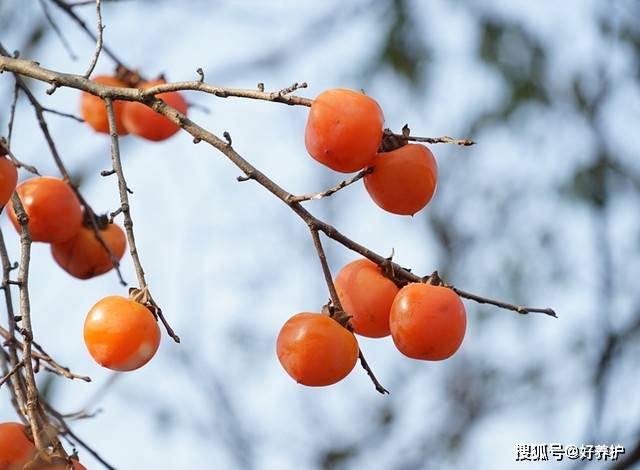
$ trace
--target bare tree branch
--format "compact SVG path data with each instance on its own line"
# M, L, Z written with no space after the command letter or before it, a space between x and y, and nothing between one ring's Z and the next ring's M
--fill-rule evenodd
M94 70L99 58L101 52L103 47L103 35L104 27L102 23L101 0L95 0L96 8L97 34L96 45L95 53L92 58L89 66L87 70L83 75L84 77L88 79Z

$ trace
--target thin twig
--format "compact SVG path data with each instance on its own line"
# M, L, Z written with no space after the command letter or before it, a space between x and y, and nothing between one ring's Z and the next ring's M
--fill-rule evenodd
M443 143L444 144L450 144L462 146L470 146L475 145L475 141L468 139L458 139L447 136L433 137L428 137L408 136L405 140L416 142L435 144ZM402 139L402 135L398 134L393 135Z
M520 314L541 313L557 318L556 312L550 308L544 308L521 306L494 299L484 297L464 291L453 286L448 286L452 289L461 297L483 304L488 304L496 306L500 308L514 311Z
M95 34L87 25L84 20L77 15L73 9L74 5L72 4L68 4L62 0L51 0L54 4L69 16L73 21L77 23L82 30L95 42L99 41ZM128 70L130 70L107 46L103 44L102 50L117 64Z
M310 226L310 230L314 246L321 264L322 269L328 289L329 290L333 305L342 313L342 308L339 297L337 293L323 247L319 235L317 228ZM382 394L389 394L388 390L383 387L376 377L366 360L362 351L359 346L359 357L361 365L372 381L377 391Z
M119 141L112 101L109 97L104 99L107 112L111 141L111 153L113 170L117 176L120 198L120 209L124 219L124 224L131 258L133 262L139 286L144 293L144 299L149 302L154 309L157 315L163 324L167 332L175 342L180 343L180 338L175 333L166 320L161 309L154 300L150 293L138 252L135 239L128 195L129 191L123 171L119 147Z
M48 108L43 106L42 109L45 113L46 112L63 117L72 119L78 122L83 123L86 121L82 118L73 114L69 113L62 112L54 109Z
M11 159L15 166L19 168L23 168L27 171L31 173L36 175L40 175L36 167L28 164L24 163L15 156L11 150L8 145L8 141L4 138L0 136L0 151L5 154Z
M7 146L8 147L10 146L13 130L16 109L17 103L19 96L20 88L16 80L14 87L13 95L10 110L10 114L8 123Z
M24 361L20 361L19 363L15 365L12 369L1 378L0 379L0 387L6 382L24 365Z
M318 232L317 228L310 226L310 231L315 249L319 259L323 273L330 295L333 305L338 309L342 311L342 307L330 270L326 256Z
M313 200L318 200L332 195L344 188L358 181L368 174L373 173L373 167L365 169L348 179L342 181L336 185L324 191L320 192L294 196L292 195L288 202L301 202Z
M32 358L37 361L45 362L49 366L49 370L64 377L72 380L76 379L91 383L91 378L87 376L81 375L74 373L67 367L61 365L45 352L41 346L32 340L32 347L37 350L32 352ZM10 331L0 326L0 336L9 342L10 341L15 343L16 347L23 347L22 343L13 336L11 335Z
M103 47L103 35L104 27L102 23L101 0L95 0L96 7L97 35L96 44L96 48L93 56L89 66L87 70L83 75L83 77L88 79L94 70L99 58L101 52Z
M68 3L68 7L73 8L82 6L86 6L95 4L95 0L79 0L79 1ZM134 1L132 0L103 0L104 3L118 3L128 1Z
M52 17L48 7L45 0L39 0L41 7L48 22L51 26L56 34L59 38L63 46L67 51L72 60L77 60L77 57L71 47L71 46L57 24Z
M63 415L51 406L45 399L41 399L44 407L56 422L57 426L62 434L70 437L88 452L106 468L109 470L115 470L117 469L110 464L95 450L87 444L72 431L66 422Z

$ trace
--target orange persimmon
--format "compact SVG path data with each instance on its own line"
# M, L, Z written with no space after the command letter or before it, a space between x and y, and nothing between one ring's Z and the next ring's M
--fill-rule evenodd
M347 173L358 171L370 165L382 140L384 120L382 110L376 101L362 93L346 89L330 89L320 94L313 102L309 112L305 133L305 144L308 152L317 161L336 171Z
M399 290L395 283L383 275L378 265L367 259L360 259L345 265L337 275L335 281L335 286L344 311L351 316L351 322L354 332L364 336L377 338L386 336L390 334L389 321L390 309L395 297Z
M131 133L152 141L161 141L167 139L172 136L180 130L179 126L147 106L138 102L127 102L124 107L122 119L126 129ZM181 93L174 91L159 94L155 96L162 100L183 114L186 114L188 106ZM143 83L140 87L142 89L147 89L157 85L167 83L163 80L155 80Z
M0 156L0 208L2 208L10 199L16 187L18 175L16 167L10 159Z
M129 371L137 369L144 365L155 355L160 343L160 331L155 318L148 308L134 300L118 296L109 296L102 299L91 308L84 323L84 339L89 352L96 362L104 367L118 371Z
M109 126L107 113L104 100L99 97L83 91L80 101L80 113L82 118L96 131L102 133L109 133ZM122 114L124 102L120 101L113 101L113 108L117 132L120 135L126 135L127 131L124 126L122 120ZM92 81L101 84L113 87L127 87L127 84L115 77L111 76L101 75L93 78Z
M73 276L80 279L88 279L110 271L113 267L113 263L109 254L99 241L93 229L83 225L74 237L64 242L51 244L51 252L54 259L60 267ZM116 259L120 260L124 253L126 245L126 238L122 229L114 224L109 224L104 228L100 228L100 234Z
M392 213L402 215L412 215L424 208L434 195L437 182L437 166L434 156L428 148L422 145L414 144L408 144L390 152L378 153L372 163L373 172L364 176L364 182L366 189L373 200L380 208Z
M15 470L22 469L25 464L35 456L36 449L33 443L28 438L25 432L25 428L22 424L10 422L0 423L0 469L5 470Z
M298 383L309 386L325 386L333 384L341 380L349 374L354 367L358 358L359 348L354 335L335 320L323 314L303 312L293 316L284 324L278 336L276 348L279 361L288 374Z
M446 287L420 283L412 283L402 288L397 295L391 308L390 319L390 326L392 338L397 349L405 355L414 359L429 360L443 360L454 354L460 347L464 338L466 327L466 314L464 306L458 295L451 289Z
M37 241L53 243L63 242L75 236L80 229L82 221L82 211L79 200L74 192L66 182L60 179L51 177L38 177L27 180L15 187L29 219L28 226L33 241ZM21 229L12 204L8 204L8 216L19 233Z

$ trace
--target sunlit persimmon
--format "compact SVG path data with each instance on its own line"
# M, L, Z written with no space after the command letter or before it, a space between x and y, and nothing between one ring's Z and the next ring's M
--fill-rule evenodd
M437 166L434 156L428 148L422 145L414 144L409 144L395 150L377 154L372 164L373 172L365 176L364 181L365 186L370 196L377 205L388 212L401 215L412 215L424 208L432 198L436 188L437 178Z
M125 103L122 119L126 129L131 133L153 141L161 141L169 138L179 131L180 127L162 115L157 113L147 106L141 103L134 102ZM170 106L174 108L183 114L187 113L188 104L180 92L175 91L158 94L156 97L163 100ZM139 87L145 89L158 85L166 83L164 80L147 81Z
M80 113L85 122L98 132L105 133L109 133L108 117L104 100L99 97L83 91L81 96L80 105ZM127 132L122 122L122 114L124 102L120 101L113 101L113 108L117 132L120 135L125 135ZM127 87L127 84L115 77L102 75L95 77L91 80L97 83L113 87Z
M316 160L334 170L347 173L361 170L370 165L380 145L383 133L384 117L381 109L376 101L362 93L346 89L331 89L322 93L314 100L309 112L305 133L305 144L308 152Z
M392 303L399 289L394 282L383 275L378 265L367 259L361 259L352 262L343 267L336 277L335 286L344 311L352 317L350 321L354 331L361 335L369 337L383 337L390 334L389 321L389 316Z
M129 371L137 369L143 366L155 355L160 343L160 331L154 316L145 306L133 300L118 296L110 296L102 299L91 308L86 318L84 326L84 337L85 343L91 355L97 363L107 368L118 371Z
M57 264L74 277L81 279L88 279L105 273L113 268L113 262L107 251L99 241L93 229L83 225L74 237L64 242L51 244L52 255ZM126 245L126 238L122 229L114 224L108 224L104 229L100 229L100 234L116 259L120 260L124 253Z
M0 470L15 470L22 469L24 465L35 456L36 450L35 446L28 438L25 432L25 427L18 423L7 422L5 423L0 423Z
M18 175L16 167L8 158L0 156L0 208L2 208L10 199L16 187Z
M443 360L454 354L462 344L466 328L466 314L464 306L458 295L450 288L420 283L415 283L405 286L400 290L393 303L390 316L390 327L393 340L398 350L408 357L424 360Z
M21 200L29 220L28 225L33 241L37 241L53 243L63 242L75 236L81 227L82 219L82 212L79 200L69 185L61 179L50 177L37 177L25 181L17 186L16 190ZM8 210L9 216L15 228L19 233L21 229L12 204L8 204Z
M333 384L345 378L355 366L359 350L357 342L354 335L332 318L322 314L304 312L293 316L284 324L277 338L277 355L281 364L288 374L298 383L309 386L325 386Z

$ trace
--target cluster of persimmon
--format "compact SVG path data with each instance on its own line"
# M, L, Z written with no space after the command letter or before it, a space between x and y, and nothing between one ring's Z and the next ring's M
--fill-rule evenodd
M52 177L37 177L28 179L17 185L17 171L15 166L8 158L0 157L0 204L7 207L9 217L17 231L21 232L21 225L13 205L8 202L14 191L18 194L22 203L32 241L50 243L52 256L56 263L72 276L81 279L89 279L107 272L113 268L115 261L122 259L126 246L126 238L122 229L104 216L92 216L84 211L76 193L66 181ZM134 296L128 298L117 296L107 296L95 304L88 313L84 325L84 340L90 354L101 366L118 371L130 371L142 367L155 355L160 343L160 332L155 315ZM137 103L125 103L132 106L131 115L138 115ZM86 111L86 96L82 96L82 109ZM118 110L122 109L118 101ZM102 242L97 237L99 232ZM159 131L155 136L160 137Z
M290 376L300 384L311 386L324 386L334 384L348 375L358 361L359 347L354 333L365 337L379 338L391 335L396 348L405 355L414 359L437 361L450 358L461 346L466 331L466 314L462 301L452 289L437 282L398 284L375 263L367 259L359 259L344 266L335 279L335 288L343 311L327 308L321 313L299 313L286 322L278 335L276 348L279 361ZM435 158L426 146L414 144L405 144L387 151L382 144L384 120L382 110L375 100L359 92L343 89L331 89L320 94L311 105L305 133L306 148L312 157L333 170L348 173L369 168L364 177L365 188L375 203L386 211L401 215L413 215L427 205L435 192L437 173Z
M282 365L289 375L299 383L308 386L324 386L334 384L348 375L355 366L359 353L359 346L354 334L372 338L381 338L391 335L396 348L407 357L420 360L437 361L451 357L461 346L466 331L466 313L460 297L450 287L428 283L411 283L400 287L375 263L367 259L358 259L344 266L336 277L334 284L345 316L325 309L326 313L300 313L290 318L283 326L277 339L277 355Z
M28 464L30 464L29 468L36 470L66 470L67 466L65 463L48 463L41 461L32 462L35 458L37 454L37 450L26 429L22 424L10 422L0 423L0 469L5 470L21 470ZM77 459L72 459L72 465L74 470L87 470Z
M413 215L425 207L434 196L437 180L437 166L434 156L427 147L419 144L409 144L387 150L383 145L384 127L384 116L381 108L375 100L361 92L345 89L330 89L317 96L311 106L305 130L305 144L308 152L315 160L336 171L346 173L355 172L369 168L369 172L364 177L364 185L372 200L380 207L389 212L400 215Z
M168 139L179 131L180 127L165 117L155 112L147 106L138 102L114 101L113 106L114 117L118 135L132 134L153 141L162 141ZM82 119L96 131L102 133L109 133L108 116L104 102L100 97L84 92L81 97L81 104L80 108ZM178 92L165 92L156 96L183 114L187 113L188 104L182 95ZM121 77L102 75L94 78L93 81L100 84L113 87L128 87L133 83L129 83L126 75ZM144 90L167 82L163 79L153 80L136 83L136 87Z

